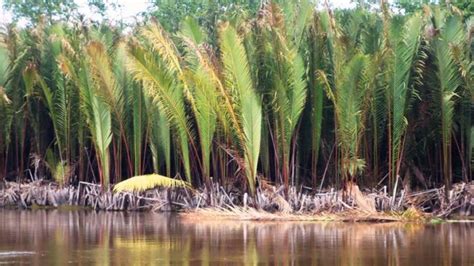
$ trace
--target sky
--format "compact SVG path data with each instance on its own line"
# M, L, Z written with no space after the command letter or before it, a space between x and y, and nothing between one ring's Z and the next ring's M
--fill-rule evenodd
M107 13L107 17L125 21L129 20L133 20L134 16L141 12L146 10L149 6L149 0L114 0L122 7L117 10L111 10ZM85 14L86 18L94 18L94 13L90 11L87 5L87 0L75 0L79 7L80 14ZM351 0L329 0L329 2L333 8L349 8L355 6L351 2ZM3 9L3 0L0 0L0 23L6 23L10 22L12 18L11 13ZM107 2L107 0L104 1Z

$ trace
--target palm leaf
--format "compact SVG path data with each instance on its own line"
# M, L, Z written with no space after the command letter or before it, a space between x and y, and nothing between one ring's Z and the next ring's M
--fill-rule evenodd
M10 130L12 123L11 124L13 117L12 102L8 95L7 90L4 86L6 82L5 78L7 77L9 60L7 50L1 46L1 39L0 41L0 123L2 126L0 130L0 160L3 160L3 155L7 153L7 147L9 146L11 138Z
M164 30L159 23L153 23L148 26L142 29L141 34L148 40L151 45L151 48L160 55L164 62L164 67L170 72L171 76L176 76L178 80L180 80L182 84L182 88L184 95L191 105L193 111L197 111L196 110L195 104L185 77L184 71L181 65L181 58L177 49L175 45L168 35Z
M392 72L390 97L392 102L391 107L391 111L392 117L391 121L392 141L392 150L390 151L392 155L392 172L391 176L393 182L396 169L395 162L399 162L401 154L402 138L405 132L408 122L406 116L408 101L408 92L411 85L410 80L411 76L411 72L420 41L422 23L422 19L419 14L415 14L401 27L395 26L391 34L395 40L394 51L393 50L394 58L392 64L393 69Z
M190 163L188 141L193 145L193 137L190 123L186 115L183 92L177 83L173 82L153 56L152 52L149 52L140 47L135 47L130 50L130 55L128 65L129 69L136 80L140 81L146 91L155 101L158 105L161 112L165 115L172 126L176 131L178 135L177 141L179 142L181 151L182 159L184 165L185 175L188 181L191 181Z
M264 63L265 69L257 70L257 73L262 73L260 88L259 92L271 99L271 103L267 105L270 112L266 113L272 128L273 144L279 151L275 159L278 160L282 168L281 173L283 181L287 188L289 182L291 162L291 148L294 143L295 130L298 123L306 101L306 71L302 57L297 49L299 40L306 24L307 17L303 18L299 25L299 29L291 29L293 30L300 30L296 41L292 37L293 32L287 32L283 19L283 15L277 5L273 4L265 4L260 12L263 14L259 19L259 33L255 35L258 49L256 54L261 57L260 61ZM293 13L297 5L289 4L286 8L285 12ZM287 13L286 21L291 20ZM307 10L303 16L307 16ZM268 74L269 78L265 78Z
M124 131L128 142L131 142L131 150L135 176L136 175L141 175L143 170L144 148L145 127L148 119L146 109L143 91L138 83L134 82L131 75L126 66L128 49L125 43L119 43L113 54L113 73L117 89L119 90L122 95L124 104L123 116Z
M445 19L443 15L439 14L439 10L437 11L438 21L442 23L439 37L434 41L434 49L438 70L437 72L440 86L439 93L441 116L442 149L443 151L443 170L446 186L450 185L452 177L451 146L455 99L457 98L457 89L461 86L462 82L460 71L454 56L454 51L462 45L464 35L462 23L460 18L456 16L450 16Z
M199 68L193 74L193 78L195 86L193 93L197 109L197 113L195 115L198 128L201 148L203 167L203 175L207 177L210 173L210 157L212 142L215 133L217 116L215 112L217 108L218 102L216 95L216 90L212 81L209 77L206 72Z
M108 185L109 181L109 155L108 148L112 140L112 128L111 115L107 105L97 97L93 97L91 105L92 105L92 118L89 122L91 133L95 142L96 147L99 153L99 157L101 168L102 184Z
M74 58L74 54L62 54L58 59L61 71L80 89L81 110L86 118L86 123L92 137L92 141L97 152L100 178L103 185L108 185L110 176L110 157L108 149L112 141L112 116L110 110L110 106L97 93L96 83L93 80L92 74L88 71L92 68L87 64L90 63L90 58L86 57L80 58Z
M121 192L128 191L137 192L141 192L158 187L173 188L191 188L191 185L187 182L180 180L174 179L160 175L156 174L151 174L147 175L135 176L116 184L113 189L114 192Z
M341 72L336 72L335 80L336 88L331 88L325 72L319 71L320 81L325 84L329 99L333 100L336 117L336 124L338 145L341 152L343 176L346 178L355 176L365 165L364 161L359 158L361 136L364 130L365 124L364 114L366 106L366 81L365 74L367 62L366 56L357 53L341 70Z
M202 173L207 184L209 184L210 164L212 146L212 142L216 129L217 115L219 112L219 104L217 90L217 84L213 81L212 74L204 63L204 56L202 50L198 44L203 41L203 36L198 33L202 31L194 21L192 29L195 33L188 32L187 35L182 36L186 46L187 52L186 60L189 65L186 71L186 81L191 88L191 92L195 106L194 113L198 130L201 151Z
M164 157L164 162L166 169L166 175L170 177L171 171L171 148L170 127L169 123L166 117L161 113L156 105L152 103L152 99L149 97L146 98L146 107L149 119L148 120L149 133L148 134L150 147L152 154L154 172L159 173L160 166L162 163Z
M192 40L194 43L199 44L203 43L206 39L207 37L205 33L200 27L197 20L195 18L191 17L187 17L182 23L181 27L181 31L180 33L184 36Z
M254 192L257 170L257 166L260 148L262 111L261 103L254 90L249 70L248 62L242 41L233 27L227 24L222 26L220 30L220 45L222 52L222 60L226 71L224 71L227 89L231 91L236 100L235 104L238 106L241 130L237 132L242 132L244 136L239 136L243 147L246 166L246 173L249 186L252 193Z

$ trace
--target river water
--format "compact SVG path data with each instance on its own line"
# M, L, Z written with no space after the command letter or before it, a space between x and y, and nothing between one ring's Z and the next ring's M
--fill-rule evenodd
M47 210L25 211L0 209L0 264L64 265L69 264L94 265L235 265L275 265L432 265L474 265L474 223L415 224L374 224L354 223L250 222L209 220L201 221L183 219L175 215L140 213Z

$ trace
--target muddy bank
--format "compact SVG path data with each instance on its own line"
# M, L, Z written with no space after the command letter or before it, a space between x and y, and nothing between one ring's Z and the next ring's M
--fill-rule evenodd
M347 191L340 191L333 189L317 193L294 187L290 188L286 198L281 187L276 187L268 185L258 190L255 197L250 197L248 194L226 189L218 184L213 184L211 189L192 190L188 189L155 189L140 193L134 192L113 193L111 187L103 189L97 184L82 182L76 187L61 187L57 184L47 181L40 180L28 183L3 182L0 188L0 207L31 208L75 206L89 208L96 210L119 211L180 211L186 213L190 218L203 216L250 220L319 220L383 221L433 218L466 217L471 220L474 213L474 182L455 184L449 192L445 194L444 187L422 191L408 193L402 190L393 196L388 193L386 187L380 190L362 191L355 185L351 185Z

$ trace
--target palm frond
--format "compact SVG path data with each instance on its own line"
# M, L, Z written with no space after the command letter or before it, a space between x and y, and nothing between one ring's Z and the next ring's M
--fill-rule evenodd
M166 117L160 112L158 107L153 103L153 99L146 97L145 99L146 105L146 109L149 117L148 122L148 135L151 152L152 152L153 168L156 173L160 173L160 165L164 162L166 170L166 175L170 177L171 171L171 146L170 125Z
M203 43L206 39L207 38L206 34L200 27L197 20L192 17L187 17L182 23L180 33L194 42L194 43L199 44Z
M305 69L304 63L302 58L296 50L294 48L288 52L288 63L289 85L287 89L287 93L289 109L288 111L287 120L289 129L287 130L289 135L288 140L292 137L296 126L298 122L304 106L306 102L306 98L307 94L306 88Z
M454 56L455 51L464 41L463 26L460 18L456 16L449 16L445 18L437 12L439 17L437 20L442 23L439 36L434 42L434 49L438 71L437 71L440 87L439 92L441 115L442 148L443 152L443 170L446 186L450 185L452 177L451 146L455 101L458 96L457 91L462 83L461 73Z
M106 48L101 42L92 42L86 47L89 60L90 70L93 80L98 85L94 86L97 94L102 97L104 101L108 103L115 116L120 124L123 119L124 100L123 91L117 86L117 82L112 71L110 59L106 52Z
M159 23L153 23L148 26L142 29L141 33L150 43L154 51L160 54L167 66L174 72L182 72L180 60L177 49L174 44Z
M182 84L182 88L184 95L191 105L192 109L195 110L196 108L188 85L185 76L184 71L181 65L181 58L177 49L173 41L169 37L159 23L154 23L142 29L141 34L148 40L151 45L152 49L159 54L165 63L165 67L171 74L171 76L175 75Z
M245 142L240 144L243 145L244 155L246 166L246 173L250 189L253 194L255 187L255 180L257 172L257 166L260 148L261 135L262 111L261 103L254 90L249 70L248 62L242 41L233 27L229 25L223 25L220 30L220 45L222 52L222 60L226 71L224 71L227 89L231 91L234 96L235 94L237 101L233 103L236 104L239 111L242 132L244 136L238 137Z
M307 92L306 83L306 71L302 56L298 50L300 39L309 17L306 11L299 10L305 13L297 29L285 27L285 22L294 23L291 13L298 11L297 5L289 4L284 7L284 15L276 3L269 3L264 5L260 11L261 15L258 22L258 32L254 35L255 51L253 57L261 57L255 60L254 65L264 65L258 69L253 70L258 73L258 90L268 102L265 107L266 119L270 120L269 132L272 136L272 144L278 151L275 157L275 165L281 165L280 173L286 188L289 184L290 175L295 178L294 171L290 174L291 161L295 158L296 150L292 153L292 148L294 144L295 130L305 105ZM292 30L300 31L294 36L295 32Z
M136 80L140 81L146 91L156 102L159 106L161 112L165 115L172 126L177 132L186 176L187 180L191 181L188 140L193 145L192 141L193 137L190 123L185 112L183 92L180 87L169 78L166 73L150 53L139 47L136 47L131 50L128 65L129 69Z
M202 68L198 68L193 74L194 85L195 89L193 93L197 109L197 113L195 115L198 128L201 148L203 167L203 175L210 175L210 155L212 143L216 128L217 117L216 110L219 103L216 94L216 88L207 74Z
M395 25L391 34L395 40L394 50L393 68L392 72L390 97L392 102L391 106L392 122L392 130L392 150L390 151L392 154L392 170L396 171L395 162L399 162L402 143L402 138L405 132L408 122L406 116L408 101L408 92L412 84L410 83L411 71L420 42L421 31L423 22L420 14L414 14L402 27ZM392 171L392 177L394 176Z
M151 174L147 175L135 176L116 184L113 189L114 192L123 192L127 191L136 192L141 192L158 187L173 188L191 188L191 184L187 182L183 181L156 174Z
M216 127L217 117L220 110L217 89L218 84L213 79L212 75L213 70L209 69L206 64L208 58L204 54L201 47L198 45L199 41L194 37L189 38L185 36L182 36L186 46L187 52L186 60L188 64L186 71L187 82L191 88L191 92L195 106L194 115L198 129L202 161L202 174L207 184L209 184L210 164L212 146L212 142L217 126ZM199 27L194 31L200 31Z
M228 92L224 86L222 78L218 68L211 57L205 49L187 37L184 37L183 40L189 52L187 59L190 63L191 67L195 69L194 71L199 71L203 79L205 75L209 81L205 82L211 82L216 90L214 94L217 99L224 102L224 105L219 104L214 106L215 108L215 112L224 131L225 132L230 132L233 130L239 131L240 127L234 107L232 105L232 97L229 90ZM242 135L239 132L238 135ZM212 100L211 105L212 107Z
M326 74L321 72L319 74L321 82L326 85L326 89L328 96L334 103L338 144L341 152L343 176L353 177L363 169L364 161L359 158L361 134L363 133L365 125L364 114L366 106L366 83L365 74L367 62L366 56L357 53L342 69L340 73L336 72L335 80L336 88L331 88Z
M92 108L93 116L89 122L92 136L95 142L96 147L99 153L99 157L101 168L102 183L107 186L109 182L109 156L108 148L112 140L112 128L111 115L107 105L103 102L100 98L94 97L91 104Z

